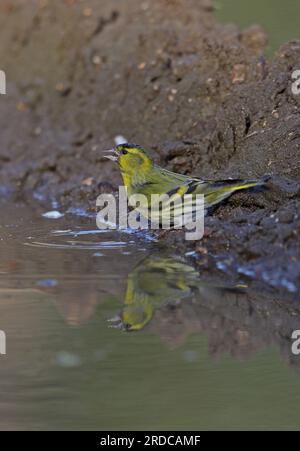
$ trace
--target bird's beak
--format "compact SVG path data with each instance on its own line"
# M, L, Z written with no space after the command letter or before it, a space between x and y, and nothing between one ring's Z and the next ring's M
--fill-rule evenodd
M112 318L107 320L110 324L109 327L121 330L125 330L122 320L121 316L120 315L116 315L116 316Z
M103 153L112 153L112 155L103 155L103 158L110 159L108 160L114 161L118 161L119 154L118 153L115 149L111 149L103 151Z

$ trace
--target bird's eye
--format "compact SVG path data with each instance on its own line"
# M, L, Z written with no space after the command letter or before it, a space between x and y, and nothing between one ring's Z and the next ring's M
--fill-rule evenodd
M125 155L129 152L125 149L122 149L121 154L123 155Z

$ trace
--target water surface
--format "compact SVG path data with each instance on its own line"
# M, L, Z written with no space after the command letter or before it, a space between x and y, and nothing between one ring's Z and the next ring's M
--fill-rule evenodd
M207 280L196 271L190 261L174 256L172 252L158 253L155 244L130 233L100 232L95 228L95 218L67 214L58 220L43 218L41 209L32 210L28 206L1 204L0 243L0 329L6 332L7 354L0 356L0 429L81 429L114 430L155 429L162 430L237 429L299 429L300 403L300 358L291 354L290 330L300 327L298 306L287 299L270 296L251 288L236 287L236 283Z

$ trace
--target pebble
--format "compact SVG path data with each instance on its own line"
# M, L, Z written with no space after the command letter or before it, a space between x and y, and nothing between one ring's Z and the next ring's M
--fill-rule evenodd
M114 138L114 141L116 145L118 145L123 144L128 142L126 138L124 136L120 135L116 135Z
M83 12L83 16L85 17L89 17L91 16L93 12L92 8L88 7L84 8Z
M93 55L92 61L94 65L100 65L101 63L101 59L99 55L95 55L94 57Z
M185 253L185 256L189 257L187 256L193 256L193 257L197 256L197 253L194 251L189 251Z
M81 185L87 186L91 186L93 184L94 180L94 178L93 177L89 177L87 178L83 180L82 179Z
M41 215L44 217L48 219L59 219L63 217L64 215L65 214L58 212L60 211L54 210L53 211L49 211Z

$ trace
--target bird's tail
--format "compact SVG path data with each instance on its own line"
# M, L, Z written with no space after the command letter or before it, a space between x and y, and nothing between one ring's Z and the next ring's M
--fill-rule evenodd
M270 177L266 177L259 180L251 180L233 179L218 181L209 184L205 193L205 201L207 208L217 204L229 196L236 191L264 185Z

